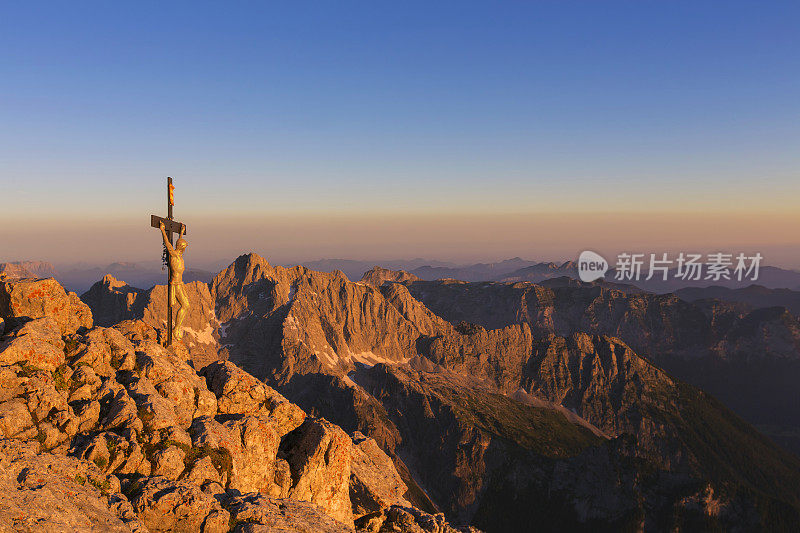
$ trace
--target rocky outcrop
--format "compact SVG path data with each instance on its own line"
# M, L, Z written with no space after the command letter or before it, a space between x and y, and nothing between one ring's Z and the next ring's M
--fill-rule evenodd
M135 510L151 532L171 532L190 533L194 532L213 533L227 533L230 529L230 513L225 510L213 494L202 490L196 485L188 483L177 483L155 476L147 479L130 490L132 494L132 503Z
M800 320L782 308L751 309L746 304L707 299L689 302L670 294L658 295L558 278L536 285L529 283L470 283L447 281L405 283L410 293L439 315L454 323L465 321L491 329L507 328L519 324L527 324L535 335L569 336L578 332L619 337L637 353L649 359L672 374L709 392L777 440L796 452L800 451L800 407L800 390L792 384L800 380Z
M144 461L134 452L124 471L197 485L223 499L243 490L258 490L259 498L309 500L341 522L364 528L436 527L438 510L457 523L468 522L491 531L543 529L657 529L695 523L724 529L735 522L770 529L781 523L799 523L798 460L780 450L709 397L671 377L624 342L596 331L602 324L617 324L644 342L659 342L709 318L705 308L683 309L667 297L649 306L603 287L571 283L546 287L520 284L405 281L381 284L380 288L350 282L341 275L275 267L253 254L241 257L213 280L210 292L220 324L219 337L231 354L231 362L213 362L201 374L216 400L216 413L181 415L158 400L161 393L139 366L115 376L125 393L114 388L115 420L136 436ZM391 460L406 490L401 497L426 513L400 512L405 504L392 501L393 474L384 483L357 472L356 452L343 430L370 436ZM91 389L75 393L84 426L91 425L95 411ZM146 346L150 331L131 323L115 326L137 346ZM104 457L105 432L75 451ZM721 331L740 319L722 310L712 320L712 331ZM682 349L694 347L703 328L671 342ZM112 449L136 449L132 444L106 445L110 459ZM142 430L128 416L133 401ZM239 371L236 364L256 375L264 384ZM572 298L565 308L558 303L565 294ZM777 348L784 341L768 333ZM592 333L574 333L573 326ZM255 460L258 471L246 468Z
M110 275L106 275L102 280L94 284L81 298L92 310L97 324L103 326L121 325L121 329L127 333L135 332L142 338L163 339L166 331L167 301L167 286L157 285L147 290L132 287ZM191 308L184 321L184 337L181 342L188 352L188 357L198 369L212 362L226 357L224 347L220 345L220 325L215 316L214 303L207 284L196 281L184 284L184 289L190 302Z
M268 414L275 420L278 433L282 437L302 424L307 415L296 405L290 402L278 392L239 368L231 362L218 362L210 365L204 369L202 373L206 377L210 390L217 396L219 412L228 415L244 415L262 412Z
M64 350L65 346L58 323L50 317L36 319L26 323L21 327L8 335L4 340L0 341L0 363L7 365L18 363L46 370L53 370L64 362Z
M81 295L81 299L91 308L95 323L100 326L108 327L123 321L141 317L140 307L143 307L140 298L146 291L132 287L108 274L103 279L96 283L86 292Z
M39 452L39 443L35 441L27 443L16 440L0 440L0 530L11 531L137 532L145 533L147 529L135 513L127 498L120 493L120 484L115 476L102 473L93 463L61 455Z
M416 325L408 320L397 307L388 301L378 289L364 284L350 282L341 272L328 273L312 272L300 266L290 269L274 267L255 254L240 257L212 281L211 291L217 305L216 314L225 331L221 342L229 346L231 360L243 366L258 378L269 378L285 384L294 374L329 373L343 376L359 363L371 365L381 361L401 361L416 350L416 342L421 334Z
M29 278L25 279L0 281L0 315L6 322L15 323L27 320L47 317L54 320L62 334L73 333L81 328L90 328L93 324L91 310L78 297L74 292L67 293L58 282L51 278L47 279Z
M4 277L8 279L39 278L53 278L57 277L55 269L51 263L42 261L19 261L15 262L6 262L0 263L0 280Z
M381 513L395 502L407 503L396 495L404 486L390 483L400 477L387 457L360 438L357 444L340 428L322 418L310 416L273 389L228 362L213 363L200 375L187 363L188 351L180 344L169 350L129 329L127 337L119 329L98 327L63 334L54 318L25 321L9 332L0 348L0 514L0 523L13 530L49 525L56 530L117 531L257 531L281 527L299 531L353 531L353 509L370 497L370 512ZM350 474L354 445L356 458L355 478ZM350 486L357 479L359 494Z
M408 488L395 468L390 457L379 447L374 439L364 436L361 432L356 432L352 435L353 443L351 455L350 493L354 517L359 518L367 514L376 513L395 505L411 507L410 503L403 497Z
M376 266L364 273L360 281L369 285L376 287L380 287L387 282L395 282L418 281L421 279L420 278L408 272L401 270L391 270Z
M310 501L328 510L329 515L346 524L352 524L353 520L349 489L351 450L352 441L340 428L322 419L307 418L302 425L288 434L282 444L287 461L289 465L293 482L288 494L291 499Z
M232 498L228 504L231 514L232 523L238 524L235 531L243 533L251 533L277 531L291 531L299 533L352 533L352 528L327 516L320 507L312 503L288 499L275 499L266 497L261 494L250 494Z

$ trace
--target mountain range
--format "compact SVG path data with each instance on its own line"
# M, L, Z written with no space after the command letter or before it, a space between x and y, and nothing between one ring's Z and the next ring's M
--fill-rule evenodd
M358 432L348 433L328 421L307 412L229 361L216 360L199 369L192 366L195 361L180 343L167 350L151 338L144 322L124 322L110 328L94 325L91 310L73 293L67 293L54 279L0 279L0 528L4 531L136 532L161 531L221 533L263 531L290 531L306 533L389 532L422 533L477 533L474 527L452 527L442 514L427 514L403 497L409 491L388 455L373 440Z
M371 438L391 459L408 490L403 496L418 510L429 513L443 512L452 523L471 525L486 531L542 530L697 529L790 529L800 524L800 459L774 442L794 448L792 433L798 426L793 381L798 362L797 318L785 310L705 299L692 303L674 296L628 291L558 276L540 284L443 280L427 282L414 273L375 268L353 283L340 271L325 273L302 267L275 267L254 253L240 257L207 284L190 284L191 305L185 339L188 360L198 369L226 359L258 378L310 414ZM98 323L110 324L129 335L156 340L163 334L165 288L138 290L108 276L83 295Z
M541 262L526 260L517 257L493 263L479 263L464 265L447 262L424 259L369 261L342 259L325 259L302 262L303 266L312 270L324 272L342 271L350 280L356 281L377 265L385 269L406 271L424 280L455 279L466 281L540 282L564 276L579 280L577 265L574 261L554 262ZM118 279L122 279L136 287L148 288L163 282L166 274L159 262L117 262L103 266L83 264L64 265L56 268L50 263L42 261L20 261L0 264L0 273L4 272L11 277L54 277L67 289L80 293L85 292L99 279L108 274ZM769 289L789 289L793 293L800 292L800 272L769 266L762 266L757 280L682 280L675 277L675 270L671 271L666 281L657 278L626 281L622 283L615 279L615 270L608 271L603 279L609 286L628 291L642 290L658 293L676 292L688 288L697 289L717 287L732 289L744 289L752 285ZM183 276L186 281L210 282L214 275L211 270L189 268ZM718 290L714 298L727 299L727 293Z

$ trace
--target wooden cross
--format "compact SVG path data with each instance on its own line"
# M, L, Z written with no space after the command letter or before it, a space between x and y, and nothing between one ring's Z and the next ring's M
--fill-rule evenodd
M163 222L169 243L173 245L173 233L181 234L181 228L183 228L184 235L187 231L186 225L173 220L174 192L174 187L172 183L172 177L167 177L167 206L168 214L165 219L156 215L151 215L151 227L158 229ZM167 261L168 275L167 288L168 286L167 301L167 330L166 347L171 346L173 338L172 293L172 286L170 282L172 275L169 259Z

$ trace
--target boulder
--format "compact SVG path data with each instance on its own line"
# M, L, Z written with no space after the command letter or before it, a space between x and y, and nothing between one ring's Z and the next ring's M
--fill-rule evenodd
M198 533L227 533L230 529L229 525L230 515L211 494L203 492L200 488L190 484L172 481L162 477L155 476L146 479L143 483L137 484L130 488L132 504L136 512L151 532Z
M0 368L0 402L5 402L11 400L24 406L36 423L61 412L67 412L71 416L66 397L68 391L64 389L64 384L61 380L60 373L64 367L60 367L55 371L49 371L29 366L27 362L23 361L16 364Z
M0 404L0 434L5 438L10 438L19 436L28 437L27 431L33 428L33 421L24 401L18 398Z
M32 444L6 440L0 442L0 530L9 531L132 532L143 533L147 531L143 523L138 519L126 497L119 493L119 481L113 476L105 475L89 462L50 453L39 453L36 443Z
M129 380L125 384L128 393L136 404L138 417L147 431L151 432L171 427L176 425L175 406L172 402L160 396L153 385L147 378L132 373L128 376Z
M352 435L353 444L351 452L350 497L352 503L353 513L355 518L387 508L393 505L412 506L403 496L408 489L394 465L391 459L377 444L374 439L366 437L358 431Z
M222 479L210 456L204 455L188 468L188 472L183 479L188 483L199 485L202 485L208 482L220 483Z
M29 321L0 343L0 365L8 365L20 362L31 367L51 371L65 362L64 351L65 344L62 340L58 323L52 318L48 317Z
M62 334L73 333L82 328L91 328L93 323L91 309L81 301L75 293L67 293L57 281L51 278L45 279L28 278L15 280L0 280L0 317L7 318L32 319L48 317L55 319Z
M353 519L349 491L351 448L352 444L349 436L338 427L323 419L308 417L303 424L285 437L281 447L285 452L294 482L289 492L289 497L298 500L310 501L320 506L328 515L345 524L352 525Z
M275 424L270 418L264 417L247 416L222 423L209 417L196 418L191 427L194 448L206 450L216 462L226 488L243 492L261 492L269 494L281 494L281 488L275 484L275 465L280 439Z
M108 430L115 429L130 428L137 432L143 431L143 422L138 417L137 405L128 393L126 389L121 387L115 392L111 392L112 396L108 404L108 408L105 416L101 421L102 428Z
M280 436L285 435L301 425L306 416L305 412L296 405L290 402L281 394L228 361L214 362L205 368L202 373L206 379L209 389L216 395L219 413L224 414L249 414L258 413L267 414L275 420Z
M171 403L177 425L187 429L191 424L193 419L199 416L214 416L217 412L217 403L215 395L207 389L206 380L197 375L196 371L183 359L152 341L144 341L139 346L136 363L141 375L150 381L159 395Z
M94 463L99 469L105 472L123 475L130 474L151 475L151 463L145 458L143 448L132 435L126 437L114 432L105 432L85 434L79 436L73 440L73 446L68 450L69 455Z
M352 533L351 528L329 517L324 510L313 503L288 499L274 499L258 493L254 493L231 498L227 505L233 523L237 523L236 532L263 532L290 531L298 533Z
M112 376L119 370L133 370L135 363L135 358L133 344L118 331L110 328L94 328L82 340L81 346L71 360L71 366L76 367L82 365L89 365L96 374L108 377Z
M151 474L157 476L162 476L172 480L177 480L183 472L185 467L184 462L186 455L182 450L175 446L170 446L165 449L157 452L154 455Z

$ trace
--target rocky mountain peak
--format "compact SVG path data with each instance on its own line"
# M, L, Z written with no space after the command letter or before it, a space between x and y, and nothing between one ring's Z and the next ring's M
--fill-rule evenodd
M395 282L418 281L421 279L415 275L403 270L390 270L376 266L364 273L360 281L367 284L377 287L381 287L386 282Z
M743 317L718 307L712 323L706 310L671 296L632 294L598 285L441 281L427 282L376 269L373 283L352 282L340 273L273 266L255 254L240 257L214 278L210 286L187 287L193 307L181 358L191 361L218 401L218 417L244 416L250 409L236 406L251 397L259 405L271 406L265 385L309 416L328 420L349 434L357 431L371 438L389 457L407 490L402 497L424 512L445 511L451 520L495 531L526 530L532 512L558 529L584 528L591 523L657 530L666 523L705 523L709 520L723 528L736 524L772 523L761 502L794 510L800 499L795 487L798 460L777 448L707 395L675 379L653 363L652 352L640 352L641 347L668 346L686 350L708 341L713 333L740 323ZM132 342L153 342L163 324L166 289L162 286L135 294L135 313L113 327ZM758 336L782 347L772 328L786 328L782 314L754 315ZM279 431L297 432L305 419L290 416ZM764 499L733 496L743 486L756 487ZM356 526L383 528L365 514L355 520ZM537 511L508 502L545 502ZM375 511L378 522L403 513ZM237 368L249 372L250 379L232 378ZM290 466L301 464L282 451ZM196 333L209 332L206 345ZM600 498L611 489L613 498Z
M17 261L15 262L6 262L0 263L0 279L4 276L11 279L32 278L47 278L56 277L56 271L54 267L51 263L43 261Z
M186 362L190 352L181 343L169 350L150 339L138 337L124 323L114 328L92 327L82 307L49 280L24 280L0 285L8 300L0 315L12 326L0 340L0 526L13 530L29 528L81 531L248 531L258 529L335 532L360 531L457 532L442 518L413 508L403 496L408 490L389 457L369 438L357 433L352 436L328 421L305 412L275 390L228 361L211 362L199 373Z
M106 274L101 281L103 286L109 289L115 289L127 286L126 282L119 280L110 274Z

